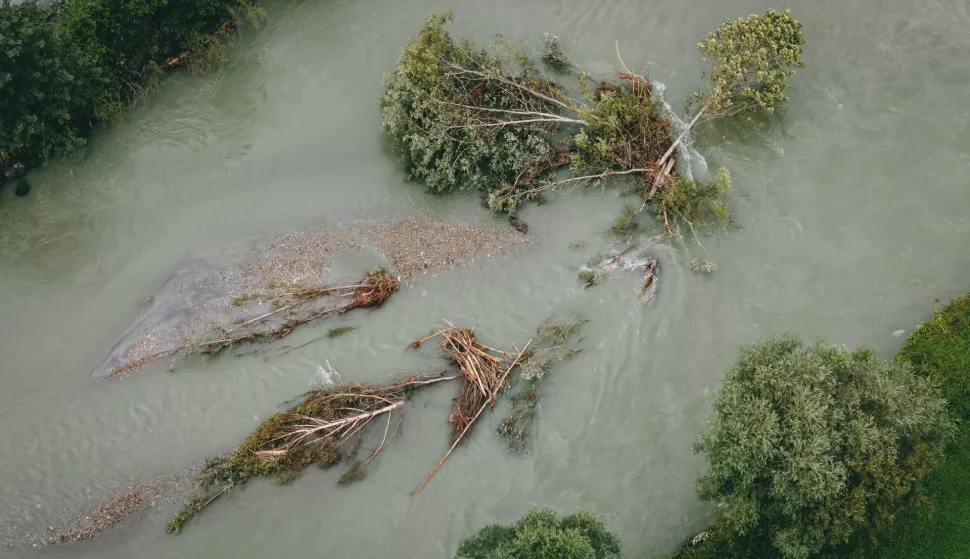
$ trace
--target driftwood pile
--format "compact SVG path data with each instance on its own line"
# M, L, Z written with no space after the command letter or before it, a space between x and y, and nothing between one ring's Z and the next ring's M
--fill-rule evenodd
M487 407L494 407L501 391L505 385L511 371L519 364L531 345L531 339L522 350L511 353L486 346L477 341L473 329L457 328L449 322L449 328L435 332L412 343L409 347L416 349L426 340L441 337L439 347L457 366L459 373L458 377L461 385L459 395L454 399L449 421L452 426L451 447L431 472L414 491L415 494L423 488L469 431Z

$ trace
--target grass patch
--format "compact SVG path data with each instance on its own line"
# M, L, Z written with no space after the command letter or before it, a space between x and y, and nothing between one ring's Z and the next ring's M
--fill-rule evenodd
M250 301L260 299L264 297L263 295L256 293L245 293L240 296L233 299L231 304L236 307L241 306Z
M970 418L970 294L953 300L910 336L906 345L897 356L910 362L916 372L927 375L939 384L955 416L963 422Z
M328 330L327 334L327 338L332 339L340 337L356 329L358 327L351 326L346 327L342 327L332 328Z

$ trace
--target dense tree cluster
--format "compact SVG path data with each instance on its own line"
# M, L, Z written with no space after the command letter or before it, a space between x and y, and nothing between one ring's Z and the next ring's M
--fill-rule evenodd
M96 122L118 120L125 106L142 98L156 84L168 60L188 51L196 53L190 60L200 65L221 54L217 41L209 40L213 34L240 17L258 21L263 12L249 0L62 0L48 7L29 2L13 5L4 0L0 7L0 111L0 180L15 170L44 164L53 157L73 158L79 155L85 142L84 138Z

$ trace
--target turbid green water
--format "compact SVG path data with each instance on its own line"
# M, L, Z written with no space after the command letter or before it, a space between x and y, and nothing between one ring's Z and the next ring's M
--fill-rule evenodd
M122 126L98 132L83 165L58 165L30 174L35 191L25 200L0 192L0 526L14 532L44 526L131 483L174 472L234 446L264 417L313 384L317 365L328 361L349 380L384 380L390 373L441 366L437 360L401 349L444 318L474 326L491 345L521 343L542 318L578 312L590 319L579 357L559 368L545 386L535 449L526 457L506 455L493 433L494 416L417 497L408 495L445 451L450 386L421 393L408 411L404 432L361 483L345 489L334 484L340 472L309 471L291 487L256 481L218 504L177 538L163 533L170 508L95 541L58 548L13 551L18 556L89 558L450 557L460 538L488 522L514 520L534 504L598 510L621 536L632 558L666 550L705 523L705 509L693 498L692 481L704 463L689 447L707 412L705 393L716 388L738 345L783 330L894 354L904 339L892 335L931 315L934 297L945 299L968 290L970 179L970 33L970 8L966 2L874 0L771 4L744 0L475 2L271 1L267 28L235 38L230 66L206 78L177 73ZM305 227L414 213L456 217L481 215L475 195L433 199L409 184L382 140L376 103L381 73L392 68L400 47L432 10L456 9L455 33L483 39L495 31L537 42L543 30L559 34L575 61L597 75L610 73L617 39L628 64L638 63L667 86L666 97L676 109L701 81L695 42L724 19L770 8L793 8L805 26L807 67L797 75L788 116L761 133L705 136L696 143L711 167L724 164L736 177L731 198L741 231L702 240L720 266L711 278L692 275L688 262L704 253L693 241L656 246L662 274L658 297L645 307L631 302L638 278L621 276L585 292L574 276L584 259L609 244L603 233L624 203L615 191L576 192L523 212L536 242L499 260L445 273L396 296L382 311L348 317L359 329L336 341L322 341L278 359L227 357L169 373L159 366L105 385L88 377L138 314L137 302L155 292L186 258L212 256L254 238ZM293 335L305 342L338 323L331 321Z

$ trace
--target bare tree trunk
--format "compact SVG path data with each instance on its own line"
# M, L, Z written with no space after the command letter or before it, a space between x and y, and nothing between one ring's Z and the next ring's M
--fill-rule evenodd
M677 147L683 140L700 118L710 106L710 100L701 107L701 108L685 128L679 135L658 162L661 171L657 176L647 197L647 200L651 199L666 177L670 175L673 165L673 160L668 161L674 153Z

